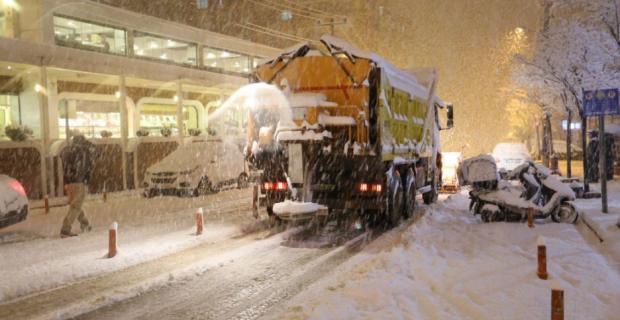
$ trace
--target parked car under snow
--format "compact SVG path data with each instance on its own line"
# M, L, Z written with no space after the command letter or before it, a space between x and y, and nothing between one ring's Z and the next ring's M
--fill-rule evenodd
M244 158L239 146L233 143L216 139L202 141L196 141L180 147L158 163L148 168L142 185L145 197L150 197L161 194L185 195L196 196L219 190L222 186L236 184L240 187L246 186L248 176L246 172Z
M26 219L28 212L28 199L25 191L20 182L6 175L0 175L0 228L8 226L22 221Z
M512 170L521 165L532 161L532 158L525 145L521 143L498 143L493 150L492 155L496 162L498 170L512 171Z

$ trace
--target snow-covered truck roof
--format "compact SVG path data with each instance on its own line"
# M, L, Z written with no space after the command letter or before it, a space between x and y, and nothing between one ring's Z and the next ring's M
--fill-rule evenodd
M308 56L325 55L341 53L354 59L359 58L373 61L377 66L383 70L391 86L409 94L413 97L418 97L424 99L428 98L430 86L432 81L431 77L436 77L436 70L431 68L412 68L408 70L399 69L384 58L378 54L361 49L341 39L331 35L323 35L320 39L328 53L323 52L308 42L304 42L294 45L283 50L275 57L266 60L263 64L272 64L276 62L296 57L295 55L300 53L304 47L310 48L301 56ZM435 95L433 101L441 106L446 106L444 101ZM419 72L420 79L415 75Z

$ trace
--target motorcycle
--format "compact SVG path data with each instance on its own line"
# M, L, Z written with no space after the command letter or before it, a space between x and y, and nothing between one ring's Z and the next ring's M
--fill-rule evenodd
M575 198L575 194L569 184L564 183L547 168L541 165L530 162L521 165L507 174L505 178L500 180L496 174L493 180L489 174L482 180L477 177L463 178L473 186L469 194L470 198L470 210L475 214L479 214L484 222L505 221L523 221L527 219L528 211L533 210L533 219L546 219L550 217L554 222L575 223L578 218L578 213L572 203ZM474 172L479 173L483 167L488 173L497 167L492 159L479 159L469 163L470 165L475 163L477 168ZM471 168L463 168L463 176L471 172Z

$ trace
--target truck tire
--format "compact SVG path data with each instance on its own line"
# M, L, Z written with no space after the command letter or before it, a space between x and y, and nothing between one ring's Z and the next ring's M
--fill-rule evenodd
M435 183L434 178L433 181L431 183L431 191L428 192L423 194L423 200L426 205L429 205L436 202L437 200L438 193L437 191L437 187Z
M405 198L405 203L403 213L403 219L407 219L413 215L416 208L416 194L415 175L411 167L408 171L407 176L405 180L405 184L406 188L404 189L406 193Z
M394 227L399 224L403 214L405 193L404 193L401 181L400 175L396 172L393 177L388 196L387 206L385 214L386 219L389 227Z

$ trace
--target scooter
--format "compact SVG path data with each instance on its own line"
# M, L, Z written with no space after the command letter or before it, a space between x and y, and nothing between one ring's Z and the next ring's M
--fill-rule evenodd
M547 168L541 165L530 162L516 168L507 174L505 180L499 180L495 183L487 181L483 183L473 183L473 188L470 192L470 209L475 214L480 214L483 222L506 221L523 221L527 219L528 210L532 209L534 219L545 219L549 217L555 222L574 223L578 220L578 213L572 203L575 198L575 194L568 184L564 183Z

